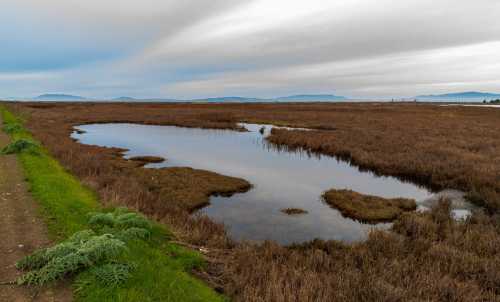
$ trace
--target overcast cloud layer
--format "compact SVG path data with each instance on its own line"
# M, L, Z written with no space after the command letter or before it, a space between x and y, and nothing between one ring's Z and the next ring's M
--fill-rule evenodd
M182 0L43 0L2 0L0 11L0 96L32 96L47 92L61 92L103 98L120 96L193 98L229 95L267 97L304 93L332 93L362 98L394 97L473 90L500 92L500 0L459 1L455 0L248 0Z

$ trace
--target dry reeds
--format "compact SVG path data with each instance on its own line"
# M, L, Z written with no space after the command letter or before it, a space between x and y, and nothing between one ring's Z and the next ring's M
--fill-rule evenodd
M500 301L500 218L495 213L500 207L500 110L468 107L407 104L248 104L26 104L8 105L27 118L27 125L37 139L69 170L97 192L103 201L128 206L170 226L180 239L216 252L211 258L209 270L213 278L221 281L225 293L237 301ZM152 170L138 168L136 164L120 158L120 149L81 145L69 138L73 125L88 123L123 122L241 130L237 125L238 121L255 122L317 129L307 132L275 129L269 138L270 142L291 149L295 148L341 157L362 168L416 182L432 188L457 188L468 192L471 199L487 208L490 214L477 213L463 223L450 219L448 203L443 202L429 213L404 213L397 219L392 232L378 231L371 234L366 242L348 245L333 241L317 241L286 247L269 242L257 246L232 242L225 234L224 227L203 216L189 214L192 210L208 201L209 194L228 194L247 189L249 184L244 181L210 172L184 168Z

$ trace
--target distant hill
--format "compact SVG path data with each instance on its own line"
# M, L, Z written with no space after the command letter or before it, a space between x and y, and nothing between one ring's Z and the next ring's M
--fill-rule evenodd
M320 94L316 95L312 94L314 95L295 95L283 97L279 97L274 100L283 101L330 101L347 100L347 98L343 96L332 95L328 94Z
M191 101L196 101L215 102L250 102L263 101L262 99L247 97L240 97L234 96L230 96L228 97L218 97L202 99L193 100Z
M265 99L262 98L244 97L231 96L227 97L219 97L203 99L193 100L194 101L219 102L292 102L305 101L303 102L312 101L332 101L347 100L347 98L343 96L339 96L326 94L319 94L317 95L296 95L281 97Z
M133 101L138 100L132 97L124 96L121 97L118 97L111 100L118 101Z
M485 100L483 99L489 100L493 99L500 98L500 94L479 92L472 91L470 92L450 93L446 94L432 95L421 95L416 97L417 99L434 100L451 100L449 101L458 100Z
M329 94L305 94L301 95L295 95L272 98L261 98L249 97L231 96L215 97L199 99L181 100L183 99L155 98L137 98L126 96L117 97L108 99L108 101L125 102L197 102L220 103L228 102L229 103L269 102L322 102L346 100L348 99L346 97ZM32 99L32 100L45 101L75 101L92 100L92 99L80 96L64 94L43 94Z
M49 101L69 101L86 100L86 98L79 96L63 94L42 94L42 95L35 97L34 100Z

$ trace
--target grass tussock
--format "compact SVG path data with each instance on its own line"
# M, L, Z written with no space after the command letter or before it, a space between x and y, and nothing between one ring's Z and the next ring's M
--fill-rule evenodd
M376 196L365 195L349 190L338 190L333 189L326 191L323 195L324 201L329 205L339 210L344 216L361 221L370 223L385 222L389 222L398 218L402 213L416 210L416 204L415 200L402 198L397 198L389 199Z
M296 208L285 208L280 211L288 215L298 215L307 214L308 212L302 209Z
M500 301L500 261L500 219L496 213L500 206L500 111L481 108L411 104L165 104L49 104L12 104L8 107L27 118L27 125L33 133L65 167L98 193L103 200L133 208L171 227L177 237L207 251L209 278L215 285L237 301ZM262 123L316 129L308 132L274 129L268 139L270 143L291 150L299 150L338 156L364 169L413 181L435 189L452 188L464 190L489 212L475 214L464 222L457 222L449 217L449 206L443 203L428 213L404 213L395 221L392 232L373 232L366 242L348 245L333 241L317 241L286 247L271 243L250 245L232 242L225 234L224 227L203 216L190 215L193 197L208 200L208 195L224 188L229 191L232 184L221 185L230 179L224 177L215 182L216 175L184 170L145 172L120 157L119 150L78 144L69 138L74 125L99 122L125 122L238 130L238 121ZM151 279L157 271L145 270L135 273L142 278L144 291L155 292L150 285L171 280L171 275L161 275L162 279ZM86 293L102 293L103 289L89 287L82 282ZM140 250L143 260L150 259L155 252ZM180 267L192 269L186 260ZM173 248L171 254L179 254Z

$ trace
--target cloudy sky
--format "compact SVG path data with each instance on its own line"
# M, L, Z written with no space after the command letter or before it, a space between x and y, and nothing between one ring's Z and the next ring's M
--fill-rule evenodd
M500 92L500 0L199 0L1 0L0 15L0 96L33 96L48 92L68 93L100 98L121 96L193 98L229 95L267 97L308 93L332 93L362 98L392 97L474 90Z

